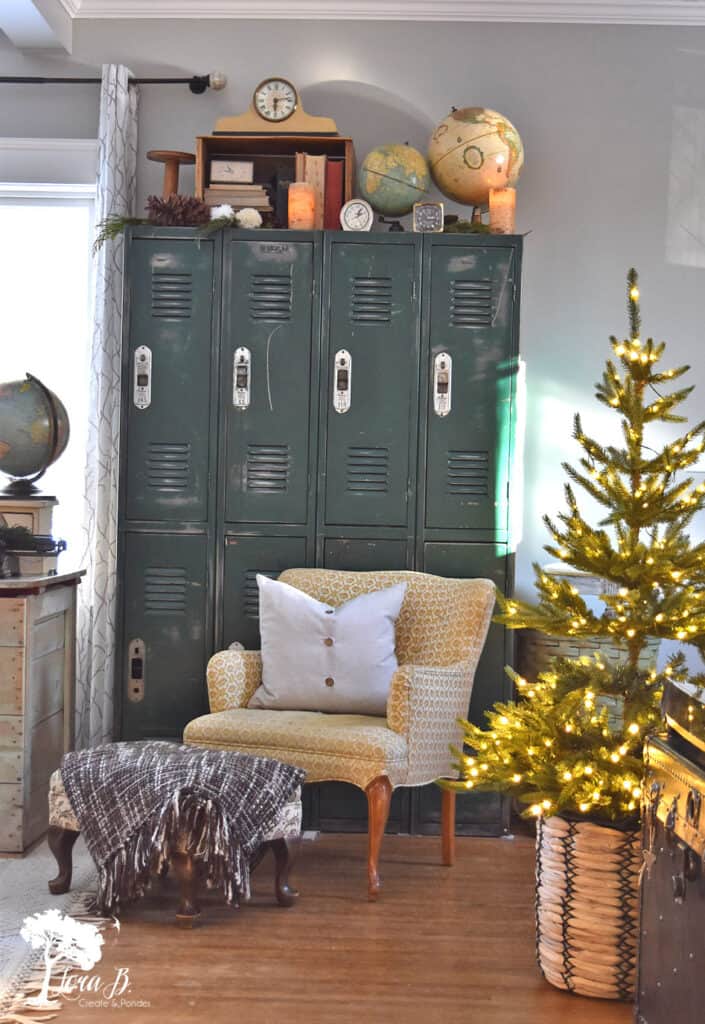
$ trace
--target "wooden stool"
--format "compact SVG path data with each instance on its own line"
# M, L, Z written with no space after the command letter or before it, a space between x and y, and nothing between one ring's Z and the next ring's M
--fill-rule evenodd
M149 150L146 157L152 161L165 164L162 196L165 200L169 195L178 193L179 171L180 165L195 164L195 154L178 151Z

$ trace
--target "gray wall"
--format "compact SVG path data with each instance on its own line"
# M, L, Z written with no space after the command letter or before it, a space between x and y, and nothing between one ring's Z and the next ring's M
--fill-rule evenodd
M84 63L86 74L106 60L127 63L136 74L176 75L220 69L230 77L226 91L194 98L185 87L148 86L141 89L139 199L160 189L160 169L143 159L149 147L192 149L194 135L208 133L219 115L244 110L255 82L271 72L287 76L299 86L308 112L335 116L341 132L354 136L358 157L380 141L405 141L424 149L432 128L454 105L489 105L514 121L525 142L526 161L518 192L518 229L527 234L522 317L522 350L527 363L528 388L523 537L517 559L519 589L527 593L532 581L531 561L542 558L546 537L540 515L562 508L562 460L577 455L571 436L573 410L582 409L586 427L606 439L615 425L592 399L592 385L601 371L609 334L626 332L624 275L632 263L641 273L645 333L668 340L671 363L692 363L691 383L702 382L705 360L701 337L705 252L704 180L700 152L705 150L705 29L532 25L258 22L78 21L73 60ZM3 87L0 106L0 135L92 136L97 120L96 87ZM23 58L7 45L0 49L2 73L65 73L65 62ZM705 387L690 400L690 415L702 415Z

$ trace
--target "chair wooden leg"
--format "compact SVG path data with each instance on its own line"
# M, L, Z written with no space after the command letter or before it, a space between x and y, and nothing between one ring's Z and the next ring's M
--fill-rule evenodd
M455 825L456 795L455 791L443 789L442 794L441 822L442 844L442 865L451 866L455 863Z
M197 898L198 875L196 863L192 855L183 853L174 853L171 863L179 885L180 895L180 901L176 916L176 924L182 927L189 928L196 924L200 916L200 908Z
M50 892L55 895L66 893L70 887L72 875L72 849L78 836L79 832L52 825L50 825L47 832L48 845L57 862L59 872L55 878L49 881L48 886Z
M392 792L392 786L387 776L379 776L370 782L365 790L368 802L368 898L376 901L381 885L378 870L379 855L382 839L389 814Z

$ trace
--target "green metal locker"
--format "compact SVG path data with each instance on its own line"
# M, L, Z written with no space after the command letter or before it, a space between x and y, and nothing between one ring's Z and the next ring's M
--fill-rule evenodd
M206 522L209 512L209 462L211 454L211 379L213 358L214 242L210 240L197 241L173 230L164 237L135 237L128 245L127 272L127 343L123 362L126 463L124 516L131 521Z
M425 513L420 528L428 530L461 530L479 539L507 540L509 475L513 430L514 396L517 366L516 295L519 267L519 250L496 235L492 243L469 244L456 236L441 243L428 241L424 265L426 319L422 382L425 415L421 434L425 457Z
M222 390L225 502L224 518L227 523L306 525L309 521L315 466L315 431L312 439L309 426L316 421L317 397L311 378L317 370L318 352L313 346L314 298L317 264L313 239L293 241L281 232L281 238L240 237L241 233L230 233L225 240L224 263L222 356Z
M421 246L419 236L345 236L330 234L326 251L326 277L323 301L323 321L321 477L319 487L319 521L326 535L346 536L347 527L398 527L404 535L413 524L414 506L419 334L419 273Z
M222 643L218 646L225 647L235 641L242 643L246 649L260 650L259 615L259 597L256 577L258 573L274 578L287 568L304 566L312 563L308 551L309 544L305 535L291 536L251 535L247 536L227 534L224 540L224 561L222 595Z
M285 568L310 565L359 570L414 568L447 576L488 576L508 592L514 566L508 525L515 412L521 239L507 236L478 236L230 231L206 238L193 229L139 228L128 237L127 258L120 532L121 609L117 681L122 736L179 735L184 723L205 709L205 666L210 653L238 640L251 650L259 647L257 572L276 577ZM340 783L306 788L307 825L348 831L366 828L365 796ZM493 625L476 679L470 716L478 722L485 708L510 691L502 668L510 658L506 631ZM435 787L395 794L389 830L430 832L438 828L439 802ZM507 806L491 794L459 800L459 831L492 834L507 826ZM139 358L141 346L148 349L148 373Z
M121 738L128 739L150 736L180 739L185 723L207 710L204 669L210 645L210 609L208 581L209 542L205 534L176 534L127 531L123 539L122 568L122 628L120 690L122 711Z

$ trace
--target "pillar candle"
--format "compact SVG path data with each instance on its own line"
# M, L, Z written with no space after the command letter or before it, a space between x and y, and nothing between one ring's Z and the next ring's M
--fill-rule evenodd
M489 215L490 229L492 233L511 234L515 231L516 190L510 186L501 188L490 188L489 195Z
M315 219L315 190L311 184L304 182L293 182L289 185L288 196L288 225L290 229L305 230L313 230Z

